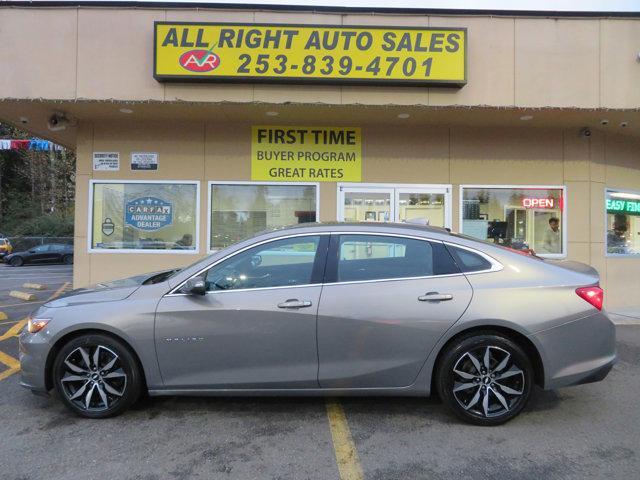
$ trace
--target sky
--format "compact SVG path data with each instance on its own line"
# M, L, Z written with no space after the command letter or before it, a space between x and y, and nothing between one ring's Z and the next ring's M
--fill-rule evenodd
M184 0L188 3L217 4L246 4L257 5L337 7L368 8L421 9L462 9L485 10L553 11L578 12L640 12L640 0L341 0L216 0ZM162 4L162 0L134 0L141 3L150 2ZM179 3L175 0L168 0L168 3ZM23 0L27 4L30 0Z

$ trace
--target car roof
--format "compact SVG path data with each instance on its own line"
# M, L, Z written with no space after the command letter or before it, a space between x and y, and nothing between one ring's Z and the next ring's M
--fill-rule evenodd
M288 234L303 233L306 231L314 232L345 231L359 231L366 232L373 231L388 232L394 230L404 234L430 234L450 235L450 231L442 227L428 226L409 223L385 222L310 222L284 227L275 228L266 230L257 235L271 233Z

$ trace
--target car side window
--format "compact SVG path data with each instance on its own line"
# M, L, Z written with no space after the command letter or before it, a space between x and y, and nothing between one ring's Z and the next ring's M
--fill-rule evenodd
M447 245L447 248L453 257L460 270L466 273L491 269L492 265L489 261L480 255L465 249L455 247L451 245Z
M34 251L37 253L43 253L49 251L49 245L41 245L36 247L35 246Z
M320 241L320 235L296 237L271 242L251 248L228 259L208 270L205 278L207 290L212 291L246 289L303 285L311 283L314 265Z
M337 282L376 280L416 277L459 273L451 257L441 243L402 237L367 235L341 235L338 248L337 277Z

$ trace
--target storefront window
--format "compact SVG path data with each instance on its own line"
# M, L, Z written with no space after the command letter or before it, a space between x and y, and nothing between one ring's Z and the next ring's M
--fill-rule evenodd
M169 250L176 253L197 251L198 227L198 182L171 183L139 182L114 182L94 181L92 185L92 227L91 248L99 250Z
M607 219L606 246L608 255L640 255L640 194L629 192L610 190L606 190L606 215Z
M543 187L513 188L501 187L462 187L462 233L518 250L532 251L539 255L560 256L564 254L564 229L563 212L564 192L563 188Z
M318 189L317 184L297 184L293 185L271 184L248 184L210 183L210 251L224 248L238 241L256 234L266 229L317 221L317 203Z

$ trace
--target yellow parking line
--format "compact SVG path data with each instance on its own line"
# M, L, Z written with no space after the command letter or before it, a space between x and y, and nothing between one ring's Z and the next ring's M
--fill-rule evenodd
M19 321L13 326L7 330L4 334L0 335L0 341L6 340L8 338L19 335L20 332L24 326L28 321L28 317L26 317ZM69 284L69 282L65 282L62 286L53 293L46 301L52 300L61 294L62 294Z
M20 370L20 368L19 367L14 369L14 368L6 370L0 373L0 381L1 381L19 372Z
M66 282L57 290L46 300L48 301L52 300L62 294L67 287L71 285L71 282Z
M336 459L341 480L363 480L364 476L357 452L344 411L340 403L336 400L327 400L326 406Z
M1 351L0 352L0 362L4 364L11 369L20 369L20 365L19 361Z
M1 351L0 352L0 362L10 368L0 373L0 381L1 381L19 372L21 368L18 360ZM4 340L10 337L18 335L28 320L28 318L24 318L18 322L0 337L0 341ZM52 300L62 294L69 284L71 282L65 282L54 294L49 297L46 301Z
M16 324L7 330L4 334L0 335L0 341L6 340L8 338L18 335L24 326L28 321L28 318L24 318L16 323Z

